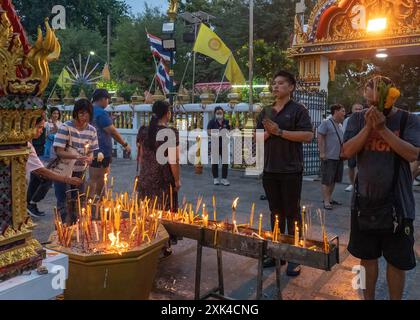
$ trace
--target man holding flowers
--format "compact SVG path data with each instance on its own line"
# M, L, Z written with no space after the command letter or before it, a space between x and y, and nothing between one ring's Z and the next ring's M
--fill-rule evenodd
M387 279L390 299L401 299L405 281L405 271L413 269L416 265L414 249L413 223L415 216L415 204L412 189L412 178L409 163L417 159L420 145L420 120L415 116L395 107L395 103L400 94L390 79L382 76L375 76L368 81L365 87L365 95L369 108L355 114L350 118L344 138L343 154L346 158L357 157L358 176L356 180L352 202L351 229L348 249L351 254L361 260L361 265L364 269L366 277L362 279L365 299L375 299L375 288L378 275L378 259L383 255L387 263Z

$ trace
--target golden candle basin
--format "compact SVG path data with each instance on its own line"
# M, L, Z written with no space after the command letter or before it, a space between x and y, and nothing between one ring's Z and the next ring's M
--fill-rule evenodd
M164 227L160 224L159 228L158 237L149 244L145 244L121 254L115 253L91 255L74 253L71 249L52 244L48 246L49 249L61 252L69 256L69 273L64 294L65 300L147 300L151 291L156 273L160 253L163 247L168 242L169 237Z

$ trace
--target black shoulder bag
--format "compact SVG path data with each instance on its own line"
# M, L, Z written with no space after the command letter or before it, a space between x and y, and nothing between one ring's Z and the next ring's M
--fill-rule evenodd
M394 170L391 188L388 197L378 200L373 203L371 199L361 196L359 192L358 179L356 179L355 188L355 206L359 231L372 234L394 234L398 233L402 226L403 218L395 193L396 185L398 181L402 158L398 154L394 153ZM400 138L403 138L404 133L408 117L408 113L404 111L401 119L400 132Z
M329 120L332 124L335 130L338 140L340 144L340 156L339 154L340 160L344 160L343 151L343 141L338 132L338 130L333 120L330 118Z

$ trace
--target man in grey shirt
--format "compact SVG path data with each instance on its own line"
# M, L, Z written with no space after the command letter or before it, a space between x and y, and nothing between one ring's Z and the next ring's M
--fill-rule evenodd
M343 172L343 162L341 159L341 154L343 142L343 133L342 124L345 118L346 112L344 106L339 104L331 105L331 118L324 120L318 128L317 132L318 144L320 153L321 165L322 187L322 191L324 203L324 208L327 210L332 210L334 204L339 205L337 201L332 200L332 195L334 191L335 183L342 182Z

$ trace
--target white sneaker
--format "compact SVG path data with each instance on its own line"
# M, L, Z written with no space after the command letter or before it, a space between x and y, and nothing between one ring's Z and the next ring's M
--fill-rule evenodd
M415 179L413 183L413 186L420 186L420 182L419 181Z
M220 185L220 183L219 179L215 178L217 179L214 179L214 185Z
M226 179L222 179L221 182L224 186L230 186L230 182Z
M353 185L349 185L345 190L347 192L352 192L353 190Z

